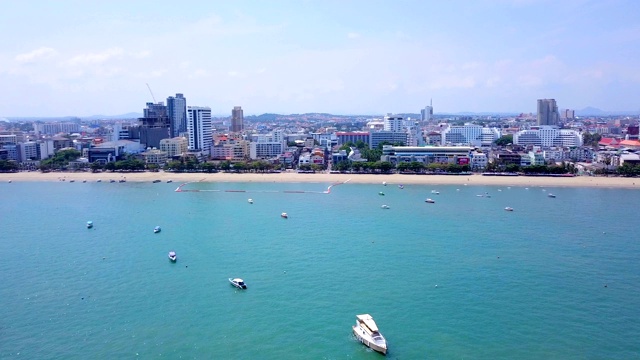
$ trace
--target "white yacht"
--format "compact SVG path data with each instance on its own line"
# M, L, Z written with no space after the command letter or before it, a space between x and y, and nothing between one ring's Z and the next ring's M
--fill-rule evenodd
M352 328L355 336L360 342L374 350L386 355L387 351L387 343L385 338L379 331L377 326L370 314L362 314L360 315L356 315L356 323Z
M243 279L239 278L230 278L228 279L231 284L232 285L237 288L242 289L247 289L247 285L244 283Z
M428 198L424 201L427 203L435 203L435 201L433 199L429 198Z
M511 211L515 210L511 207L505 207L505 209L503 210L507 211Z
M389 209L391 208L387 205L382 205L381 208L384 209Z
M253 199L249 198L248 201L249 204L253 204Z
M177 260L177 256L175 252L174 251L170 251L168 255L169 260L172 262L176 262Z
M161 231L161 227L160 226L156 226L153 231L155 232L153 233L159 233Z
M87 221L86 226L89 230L90 229L93 227L93 222L91 221Z
M551 198L556 198L556 195L555 195L551 193L550 192L547 196Z

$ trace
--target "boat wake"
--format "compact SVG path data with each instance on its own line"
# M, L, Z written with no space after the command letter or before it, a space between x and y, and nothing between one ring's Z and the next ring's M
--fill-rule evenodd
M178 186L175 190L175 192L225 192L248 193L300 193L323 194L330 194L333 187L344 184L348 183L351 179L341 182L337 182L330 185L328 187L325 191L297 190L284 190L280 191L274 190L243 190L227 189L223 190L217 189L184 189L187 185L204 181L204 178L202 180L184 183Z

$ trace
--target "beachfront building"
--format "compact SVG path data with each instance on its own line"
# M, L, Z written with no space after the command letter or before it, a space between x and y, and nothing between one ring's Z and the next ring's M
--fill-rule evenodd
M439 164L445 164L470 165L470 154L473 148L466 146L435 146L413 147L401 146L383 145L383 154L380 161L387 161L397 165L399 162L420 162L424 164L438 163Z
M171 158L187 153L188 149L188 142L187 138L183 137L173 137L175 138L163 139L160 142L160 150L166 152L168 157Z
M155 149L149 149L141 154L146 165L147 164L154 164L159 166L163 166L167 161L168 157L166 151Z
M399 132L389 131L370 132L370 137L369 148L373 149L377 148L379 144L399 144L402 146L406 146L408 139L408 134L403 131Z
M219 160L242 161L250 158L250 142L246 140L231 140L227 141L222 141L215 145L211 149L211 158Z
M283 131L279 130L276 130L268 134L252 134L250 146L250 158L255 160L260 159L270 159L279 157L283 153L286 148L286 144Z
M486 128L479 125L470 124L466 124L463 126L449 126L441 132L441 144L461 144L479 147L490 147L494 141L500 138L501 134L500 130L496 128Z
M136 132L139 132L139 138L144 147L159 147L160 140L171 137L170 134L170 121L167 112L167 108L163 102L154 103L148 102L145 109L143 109L143 117L138 119L138 127Z
M199 151L207 155L210 155L210 149L213 144L211 113L211 107L189 106L187 107L188 118L187 128L188 134L188 150L195 152Z
M486 168L488 164L488 159L487 154L482 152L477 151L473 151L469 153L470 159L470 165L472 170L481 170Z
M536 126L528 130L517 131L513 136L513 143L517 145L528 146L526 145L538 146L543 148L554 147L569 147L582 146L583 142L581 134L575 130L565 129L560 129L556 126Z
M109 162L120 160L124 154L138 154L144 150L140 143L128 140L118 140L120 141L107 142L97 145L86 150L89 163L97 162L101 164L105 164Z

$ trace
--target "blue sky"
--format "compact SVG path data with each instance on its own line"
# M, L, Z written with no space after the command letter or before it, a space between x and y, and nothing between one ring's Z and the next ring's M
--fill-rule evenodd
M340 114L383 114L387 112L418 112L433 99L435 113L471 111L476 112L534 112L537 98L555 98L560 108L580 109L591 106L607 110L640 110L640 27L638 20L640 5L637 1L538 0L396 1L172 1L101 1L95 5L88 1L0 1L0 116L111 115L141 111L147 101L153 101L145 84L149 84L157 101L165 101L167 96L183 93L189 105L210 106L215 114L229 114L234 106L241 105L246 114L324 112Z

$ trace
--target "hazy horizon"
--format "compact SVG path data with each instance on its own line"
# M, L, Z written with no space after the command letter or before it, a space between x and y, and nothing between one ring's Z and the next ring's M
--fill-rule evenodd
M92 4L69 0L53 1L6 2L0 15L0 83L0 117L38 117L87 116L141 112L146 103L184 93L188 105L209 106L214 114L229 114L234 106L242 106L246 114L276 113L281 114L309 113L354 114L417 113L433 99L434 113L535 113L537 98L555 98L560 109L598 108L608 112L640 111L636 95L640 89L640 69L636 63L640 53L640 26L636 24L637 5L636 1L540 0L493 0L436 2L426 1L279 1L276 5L257 1L168 3L145 1L116 1Z

